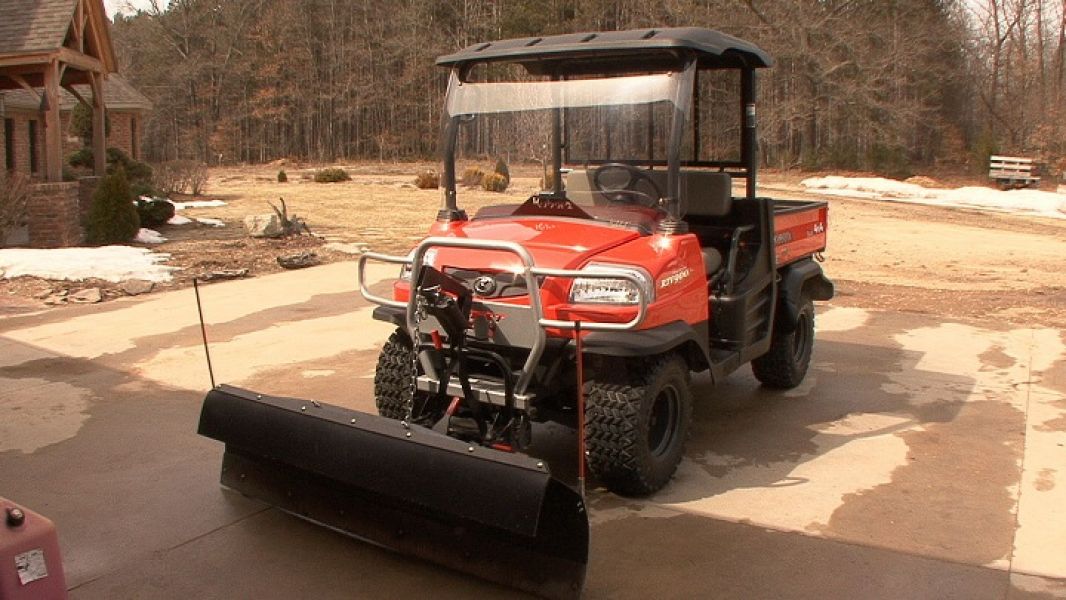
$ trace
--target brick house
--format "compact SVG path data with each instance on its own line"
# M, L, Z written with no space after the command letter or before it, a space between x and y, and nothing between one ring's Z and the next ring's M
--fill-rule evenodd
M39 177L42 169L43 129L41 124L39 100L30 91L20 89L0 92L0 131L4 137L0 148L0 163L7 169ZM120 148L133 158L141 160L144 115L153 108L151 102L118 74L110 74L103 83L107 119L106 146ZM83 140L71 132L71 117L79 100L69 91L63 88L60 92L60 118L62 130L62 154L64 159L83 145ZM91 103L92 91L88 85L73 85L73 90Z
M107 80L118 68L103 0L0 0L0 92L4 93L0 111L0 169L31 172L38 183L31 184L22 225L15 226L25 231L25 244L36 247L60 247L80 244L85 236L80 222L100 176L105 173ZM75 181L63 181L64 149L67 125L62 118L64 99L67 95L86 106L91 113L94 177L83 177ZM130 149L139 154L138 119L126 119ZM112 134L120 138L124 129L121 118L117 128L112 124ZM6 239L11 231L0 231Z

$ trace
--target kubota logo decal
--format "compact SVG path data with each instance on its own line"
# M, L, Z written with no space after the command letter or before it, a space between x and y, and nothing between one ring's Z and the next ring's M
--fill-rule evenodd
M491 276L479 276L474 280L473 285L474 290L478 295L485 296L491 295L496 291L497 285L495 279Z
M686 279L691 275L691 271L687 266L670 274L661 279L659 287L662 289L680 283Z

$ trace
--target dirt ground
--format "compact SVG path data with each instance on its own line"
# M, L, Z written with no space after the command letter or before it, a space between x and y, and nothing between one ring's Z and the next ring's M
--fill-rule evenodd
M825 197L805 192L799 182L810 174L761 172L761 193L776 198L827 199L830 204L829 242L824 267L838 287L837 304L979 319L991 323L1035 323L1066 328L1066 276L1062 275L1066 246L1066 221L843 197ZM310 250L322 263L352 259L362 246L384 252L405 252L423 235L441 202L440 190L419 190L412 184L416 173L436 167L428 163L363 163L343 166L352 176L350 183L318 184L310 180L318 166L283 164L213 169L204 199L223 200L226 206L184 209L183 216L222 219L227 227L217 228L203 225L165 226L159 230L169 241L151 248L171 255L168 264L181 267L172 282L155 286L157 290L188 286L193 278L247 269L246 277L281 271L276 258ZM0 281L0 314L16 314L45 309L44 298L58 291L100 287L105 299L126 295L119 285L99 281L59 282L26 277ZM290 214L303 217L315 235L270 241L247 237L243 227L244 216L272 212L268 202L278 203L284 197ZM502 195L471 188L460 190L460 205L471 213L483 205L524 199L539 188L539 167L513 169L511 187ZM278 170L285 169L289 182L277 183Z

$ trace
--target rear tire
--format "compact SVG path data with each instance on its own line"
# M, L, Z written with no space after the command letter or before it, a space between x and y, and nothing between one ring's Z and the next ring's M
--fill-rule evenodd
M589 468L601 483L617 494L627 496L645 496L660 490L672 477L682 457L691 422L692 404L688 366L681 357L672 354L645 362L627 364L625 369L600 374L601 379L588 382L586 387L585 434Z
M379 355L374 382L375 402L380 415L387 418L401 420L407 417L412 398L411 385L414 376L412 360L413 351L411 342L406 332L398 329L390 335ZM418 397L425 398L425 393L419 392Z
M806 300L799 312L798 320L794 329L787 334L775 331L772 338L770 350L765 354L753 360L751 364L754 375L764 386L781 389L790 389L799 385L805 377L812 357L815 332L814 324L815 316L813 304L810 300Z

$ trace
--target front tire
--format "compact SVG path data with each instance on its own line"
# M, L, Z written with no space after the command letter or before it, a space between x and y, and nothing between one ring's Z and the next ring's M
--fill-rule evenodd
M645 496L660 490L672 477L683 455L684 443L690 429L692 405L688 366L679 355L667 355L648 362L627 363L625 369L600 374L586 385L585 436L589 468L601 483L617 494L627 496Z
M795 328L787 334L775 331L772 338L770 350L765 354L753 360L751 364L754 375L764 386L780 389L790 389L799 385L807 373L812 356L815 333L814 323L815 315L813 304L810 300L806 300L799 313Z
M398 328L390 336L383 346L378 359L374 382L375 402L380 415L387 418L399 420L406 419L412 399L411 386L414 375L412 358L413 352L412 345L407 333ZM424 392L418 392L418 397L424 400L426 395Z

